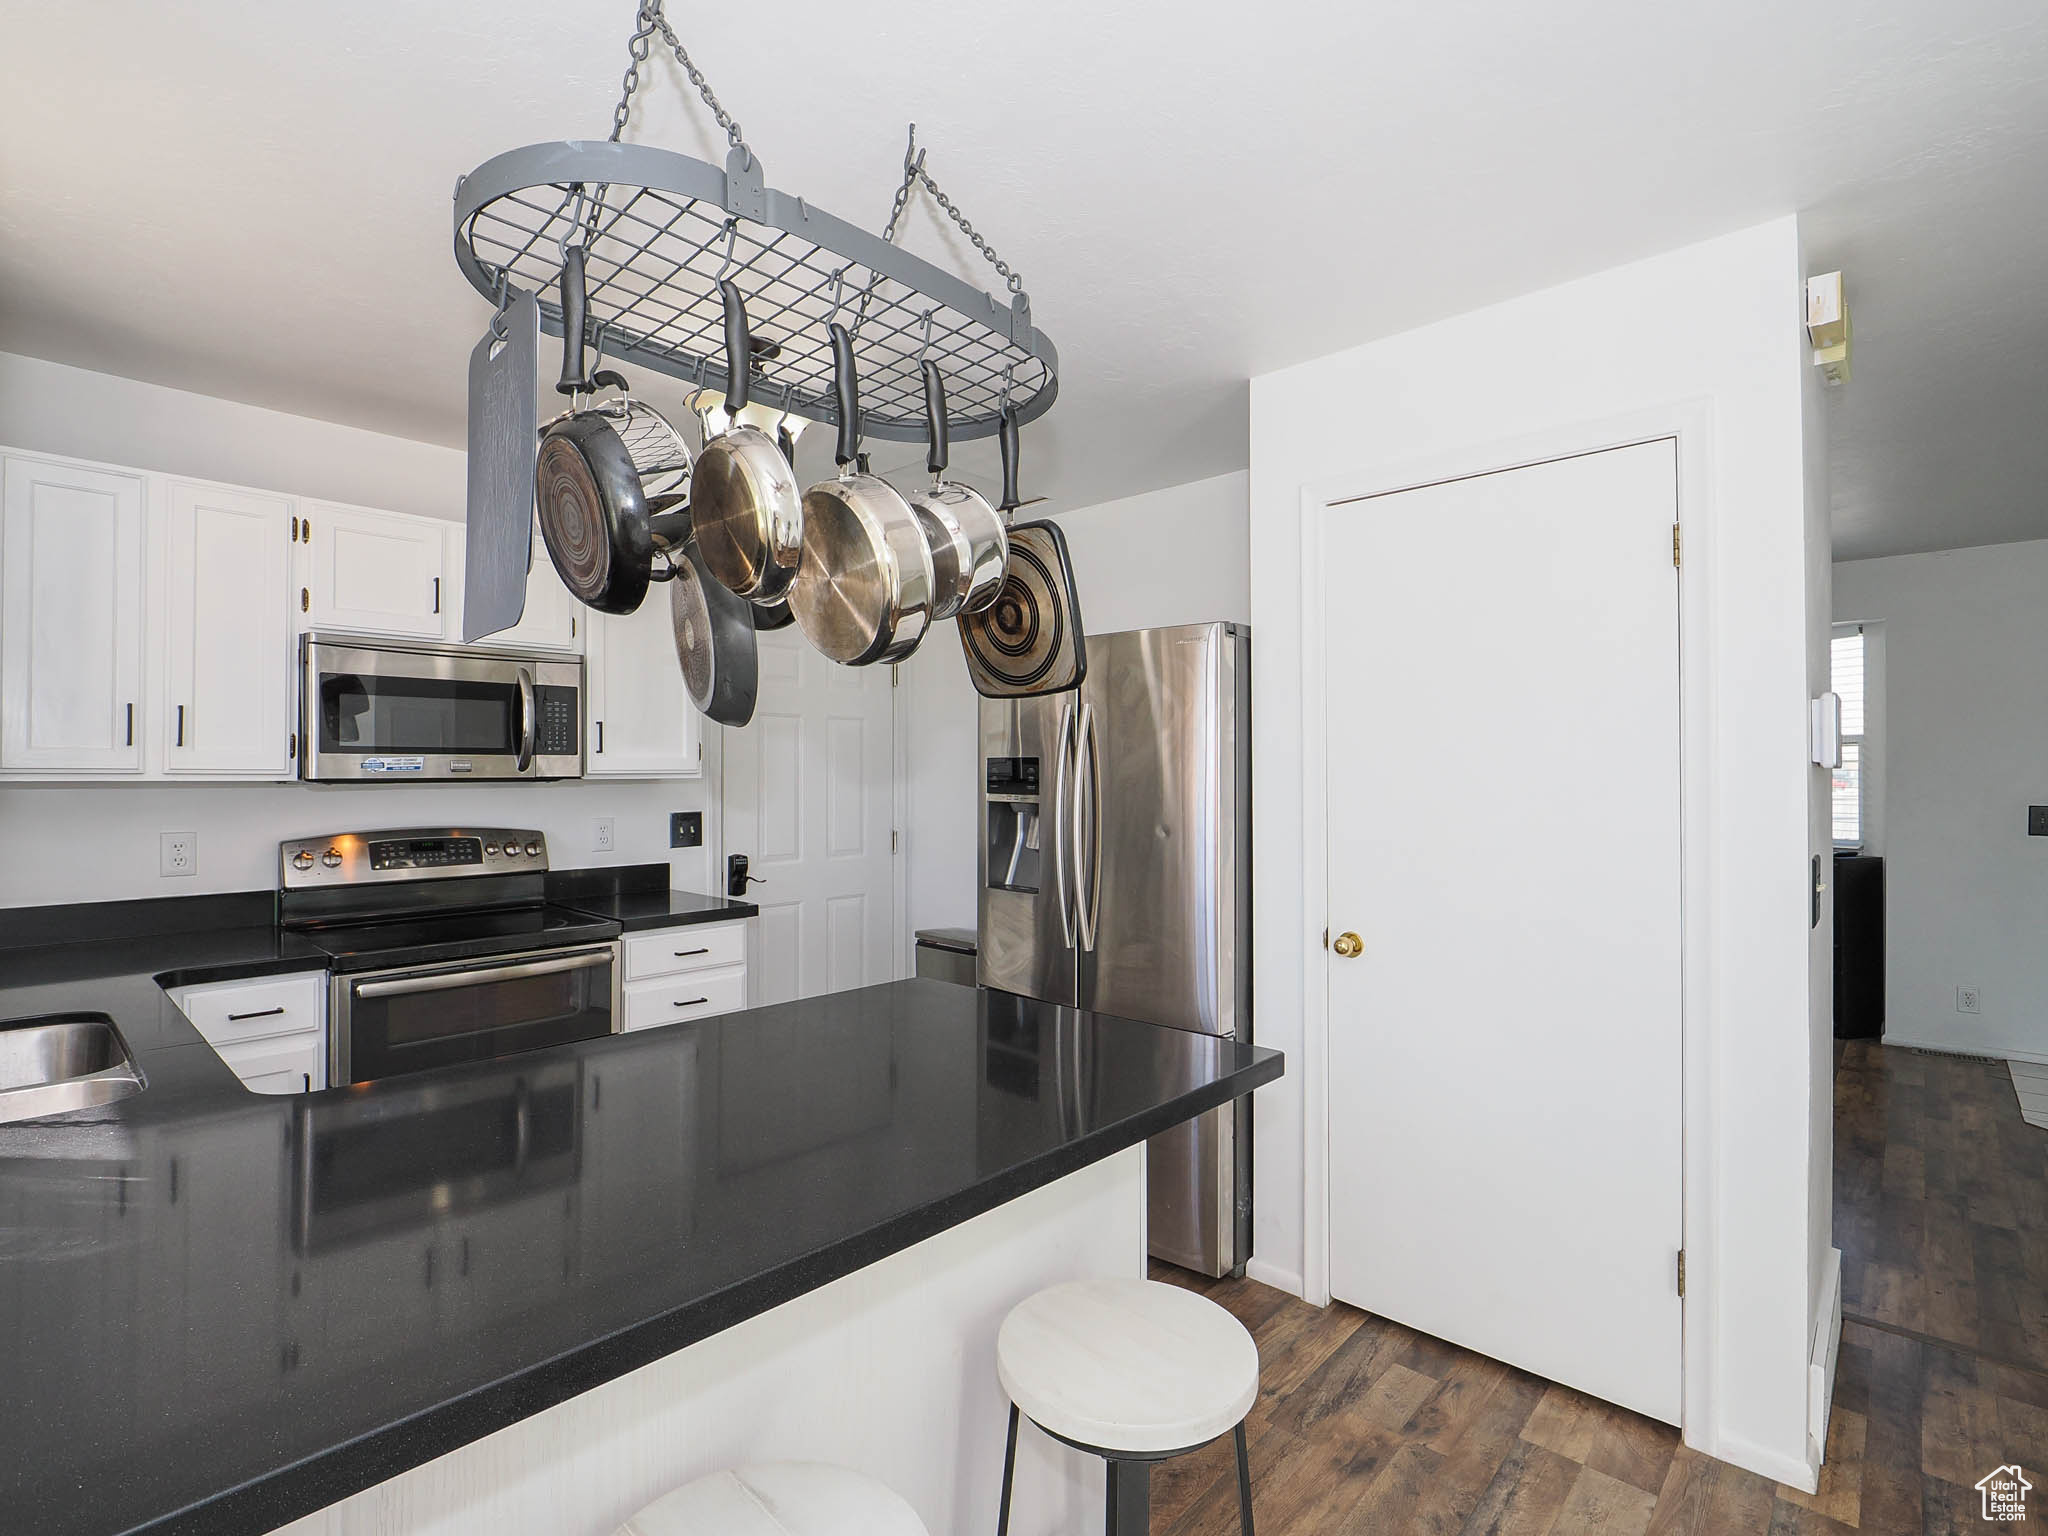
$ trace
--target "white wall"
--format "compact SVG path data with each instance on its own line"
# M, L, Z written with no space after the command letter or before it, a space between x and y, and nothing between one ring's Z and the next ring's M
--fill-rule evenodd
M482 821L535 826L547 834L555 866L667 861L667 812L692 808L706 813L706 847L674 851L674 879L687 890L716 891L718 731L706 725L706 777L692 781L526 785L369 786L100 784L85 787L0 784L0 906L271 888L277 883L276 847L285 838L358 828ZM458 451L0 352L0 444L449 519L463 516L466 457ZM162 831L192 831L199 836L199 869L194 877L165 879L159 875L158 839ZM592 852L592 820L615 818L615 850L607 856Z
M1845 563L1834 568L1834 605L1839 620L1882 623L1882 713L1885 792L1883 842L1887 890L1886 966L1888 1042L2048 1060L2048 947L2040 936L2048 902L2048 839L2026 836L2027 806L2048 802L2048 540ZM1956 1011L1956 990L1966 983L1981 988L1981 1012L1973 1017Z
M1325 916L1302 910L1300 528L1303 502L1393 483L1420 466L1490 468L1515 457L1514 445L1604 429L1624 419L1685 417L1688 624L1703 622L1712 649L1689 658L1696 751L1709 766L1687 788L1705 846L1688 846L1688 882L1708 951L1688 985L1688 1440L1699 1448L1791 1481L1810 1478L1806 1371L1820 1216L1814 1211L1815 1071L1826 1001L1814 999L1807 889L1814 797L1805 732L1811 653L1811 531L1803 482L1801 282L1796 224L1788 218L1251 380L1250 510L1255 719L1255 1009L1261 1040L1289 1053L1289 1074L1260 1097L1256 1252L1268 1277L1297 1281L1304 1275L1303 983ZM1455 572L1412 573L1456 599Z
M1067 534L1086 633L1098 633L1217 620L1250 620L1245 474L1233 473L1053 516ZM953 626L947 624L904 666L901 674L910 712L908 773L911 814L907 847L910 928L976 926L978 696L969 679Z

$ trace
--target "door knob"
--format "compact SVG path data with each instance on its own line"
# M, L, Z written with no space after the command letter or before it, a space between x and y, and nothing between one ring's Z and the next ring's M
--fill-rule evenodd
M1344 958L1353 958L1362 953L1363 944L1358 934L1348 931L1339 935L1333 943L1332 947L1337 955Z

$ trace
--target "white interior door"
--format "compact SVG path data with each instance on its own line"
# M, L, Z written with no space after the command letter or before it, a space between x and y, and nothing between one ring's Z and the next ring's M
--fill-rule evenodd
M1666 440L1332 506L1324 515L1330 938L1356 933L1362 952L1328 957L1331 1291L1343 1300L1668 1422L1679 1421L1682 1317L1674 1273L1682 1236L1680 973L1680 777L1675 446Z
M723 841L726 854L746 854L758 883L747 894L760 907L750 952L750 984L756 1006L894 980L901 946L895 933L894 737L892 676L889 667L841 667L818 655L792 626L759 635L759 695L756 713L748 727L723 731Z

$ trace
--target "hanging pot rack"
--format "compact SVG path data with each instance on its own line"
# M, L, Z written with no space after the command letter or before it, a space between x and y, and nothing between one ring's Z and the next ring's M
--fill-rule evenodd
M453 202L456 263L477 292L501 306L512 289L537 295L545 332L563 334L557 282L568 246L585 246L589 340L609 363L647 368L701 389L728 392L719 277L730 277L744 292L756 341L751 389L756 399L811 420L837 423L829 326L836 319L852 331L861 382L861 431L872 438L922 442L926 435L923 361L936 361L945 374L949 434L956 440L993 436L1006 398L1021 423L1042 416L1058 394L1058 357L1052 341L1034 326L1024 285L933 183L912 130L903 176L884 235L878 236L765 184L761 163L670 29L658 0L641 0L612 138L535 144L499 153L458 181ZM659 30L731 141L725 167L656 146L620 141L650 40ZM1005 281L1005 301L892 243L910 191L921 183Z

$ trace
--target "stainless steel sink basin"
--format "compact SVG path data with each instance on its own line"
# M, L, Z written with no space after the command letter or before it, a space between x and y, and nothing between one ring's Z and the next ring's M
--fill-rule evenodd
M111 1021L100 1015L54 1015L0 1023L0 1123L31 1119L105 1104L140 1091L143 1084L128 1051Z

